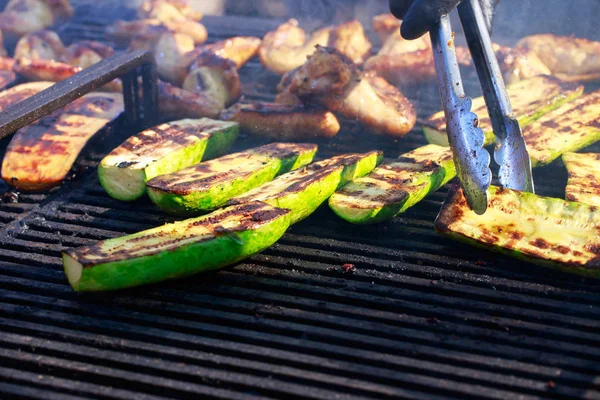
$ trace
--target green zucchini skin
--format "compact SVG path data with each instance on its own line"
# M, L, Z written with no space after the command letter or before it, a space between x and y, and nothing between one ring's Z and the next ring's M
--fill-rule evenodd
M453 239L479 247L503 253L541 266L545 266L580 275L596 278L600 278L600 211L596 207L555 198L544 197L529 193L494 186L490 186L488 193L488 208L483 215L477 215L469 208L461 188L457 184L450 192L435 221L435 227L438 232Z
M305 165L311 162L317 150L316 144L273 143L244 151L223 156L176 172L151 179L147 183L149 197L160 208L170 213L183 214L194 214L206 212L218 208L232 198L270 181L281 174Z
M592 144L600 139L600 90L584 95L543 116L533 123L523 129L523 136L525 140L531 161L533 167L546 165L553 161L566 152L575 152Z
M367 174L381 162L383 155L379 150L366 153L360 154L347 154L312 163L300 169L282 175L270 182L232 199L227 203L228 205L241 204L252 201L263 201L273 206L291 210L291 224L297 223L310 215L340 187L351 180Z
M98 177L101 184L108 194L113 198L124 201L133 201L143 196L146 192L146 181L155 177L182 169L206 159L212 158L226 152L237 138L239 127L238 123L219 121L206 118L199 119L186 119L165 123L141 132L129 138L105 157L100 163L98 170Z
M393 162L379 166L366 176L355 180L342 187L331 196L328 203L333 212L341 218L353 224L374 224L388 220L403 212L446 183L456 175L452 152L449 148L431 144L419 148L403 155Z
M562 81L555 77L544 75L534 77L507 85L507 92L510 99L514 114L523 128L530 124L549 112L577 98L583 94L584 87L577 83ZM428 143L443 146L449 146L445 130L446 126L444 113L441 111L428 117L423 126L423 131ZM495 143L495 137L492 130L488 112L483 97L473 99L472 111L479 117L479 126L485 133L485 146Z
M69 250L63 252L63 266L69 282L75 292L111 291L178 278L225 267L263 250L276 242L285 233L290 223L290 210L279 209L260 202L252 202L222 209L208 215L169 224L123 237L105 240L92 245Z
M600 182L597 177L600 177L600 154L596 153L575 153L569 152L562 155L562 160L568 172L568 179L565 192L567 200L583 203L592 206L600 207Z

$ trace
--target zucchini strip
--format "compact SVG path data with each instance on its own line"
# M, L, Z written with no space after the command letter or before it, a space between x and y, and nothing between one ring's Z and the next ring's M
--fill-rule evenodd
M577 83L564 82L554 77L545 75L540 75L508 85L507 90L514 113L522 129L545 114L582 95L584 87ZM444 112L440 111L427 118L423 125L423 131L429 143L445 146L449 146L446 133L446 122ZM473 98L472 109L479 119L479 127L485 132L485 146L495 142L495 137L493 133L489 116L483 97Z
M2 165L2 179L9 185L23 191L45 191L61 184L69 172L78 156L90 139L107 124L112 121L122 113L124 105L121 94L92 92L81 97L62 108L17 131L13 136L6 152ZM30 85L29 89L47 86L47 82L41 82L37 85ZM16 97L20 97L21 92L17 92ZM32 90L23 90L27 92Z
M155 177L177 171L195 164L202 160L216 157L226 152L238 136L238 123L219 121L206 118L200 119L184 119L158 125L131 137L106 156L101 162L98 168L98 176L101 184L109 195L117 200L130 201L138 199L146 193L146 181Z
M492 186L488 190L489 198L487 211L482 215L475 214L469 207L461 189L456 187L451 190L435 222L435 227L438 232L451 238L484 248L496 251L543 266L553 267L568 272L591 277L600 277L600 212L598 207Z
M539 166L548 164L565 152L574 152L600 140L600 90L582 96L545 115L522 130L531 160L532 166Z
M245 204L222 209L208 215L169 224L122 237L100 241L92 245L63 251L63 265L65 273L72 288L78 292L117 290L192 275L198 273L225 267L263 250L276 242L285 232L289 226L290 218L289 210L275 208L260 202L250 202Z
M317 150L317 146L313 144L273 143L267 145L244 151L223 156L176 172L151 179L147 183L148 194L151 200L163 210L173 213L183 213L209 211L219 207L232 198L270 181L279 175L301 167L311 162Z
M388 220L417 203L430 193L435 191L454 177L456 173L451 150L447 147L431 144L416 149L403 155L393 162L381 165L368 175L364 177L356 179L344 186L329 198L329 207L340 217L349 222L357 224L371 224Z
M566 188L566 200L583 203L588 205L600 207L600 184L599 180L600 162L600 154L590 153L566 153L562 155L562 160L568 172L568 180Z
M310 164L300 169L282 175L271 181L240 196L231 199L227 204L232 205L255 201L263 201L273 206L291 210L291 224L297 223L311 214L339 188L352 180L365 175L372 171L375 167L381 163L383 156L381 152L373 151L368 153L358 154L348 154L334 157Z

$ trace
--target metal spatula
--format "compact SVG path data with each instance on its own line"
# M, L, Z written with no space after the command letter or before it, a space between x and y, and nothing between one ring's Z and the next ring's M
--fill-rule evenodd
M449 16L445 15L430 33L440 93L447 124L448 140L452 149L457 172L466 198L472 210L481 215L487 210L487 189L491 183L490 154L483 148L484 140L484 133L478 126L478 118L471 110L472 100L465 95L455 50L454 39ZM481 9L477 0L464 0L458 7L459 16L482 88L496 140L494 158L500 167L498 176L500 185L516 190L534 192L530 160L518 121L514 116Z

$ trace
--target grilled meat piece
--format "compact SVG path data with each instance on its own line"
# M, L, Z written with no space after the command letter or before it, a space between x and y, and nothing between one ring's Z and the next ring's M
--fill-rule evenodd
M200 47L198 52L195 54L200 54L206 51L212 52L218 56L233 61L237 68L241 68L246 62L256 55L260 46L262 41L260 38L254 37L239 36L230 38Z
M132 21L127 21L119 20L106 28L106 35L118 43L128 43L131 39L136 39L152 41L157 39L160 35L166 32L174 32L188 35L193 40L196 45L203 44L206 40L208 35L205 27L198 22L189 19L175 20L162 20L154 18L148 19Z
M25 191L34 191L47 190L60 184L64 179L81 151L90 138L123 111L123 101L121 95L114 93L89 93L62 108L19 130L14 134L8 147L2 165L2 179L10 186Z
M55 60L60 60L66 49L62 41L56 32L49 30L41 30L22 36L17 43L14 52L14 58L17 59L21 58Z
M399 32L401 21L394 16L390 13L383 14L377 15L372 18L372 25L377 35L382 43L386 41L387 38L395 32Z
M217 118L223 107L222 102L212 98L203 93L197 93L183 89L165 82L159 80L157 84L159 105L160 118L165 120L167 119L200 118L204 117L213 118Z
M10 0L3 11L0 14L0 29L5 34L14 38L18 38L26 34L35 32L46 29L59 23L63 23L70 18L71 18L74 12L68 0Z
M331 26L319 29L307 38L304 30L298 26L298 20L290 19L275 30L266 34L258 51L261 61L266 68L278 74L284 74L302 65L308 56L314 52L317 45L334 47L354 62L361 63L371 50L371 44L365 35L362 25L355 20L336 26Z
M114 54L114 50L110 47L96 41L84 40L72 44L66 48L61 58L62 61L71 65L82 68L86 68Z
M526 37L522 39L517 43L516 48L526 50L536 55L552 74L564 80L587 81L600 79L600 41L592 41L588 39L547 34L540 34Z
M395 87L391 85L384 79L374 74L359 72L357 66L334 49L319 46L315 52L307 61L293 76L289 89L291 93L295 94L304 101L315 102L350 119L356 119L373 132L393 136L403 136L411 130L416 121L416 114L413 106L405 96Z
M301 105L289 105L270 103L255 102L250 104L236 104L222 113L221 118L239 123L242 129L257 136L283 140L311 140L315 138L328 138L336 135L340 128L338 120L331 112L323 110L309 109Z
M190 72L187 76L183 84L183 88L189 91L202 94L207 97L215 100L222 104L222 108L226 107L232 104L241 97L241 83L235 63L228 59L221 58L211 51L205 51L197 56L195 60L190 67Z
M199 22L203 17L202 13L194 10L191 6L189 1L183 0L144 0L137 9L137 15L139 19L151 19L155 18L163 20L176 20L184 18Z
M194 42L188 35L180 33L170 32L165 32L158 37L151 49L156 59L158 76L162 79L180 87L185 78L190 59L187 54L194 49Z
M506 84L514 83L526 79L541 75L551 75L552 73L548 67L544 63L534 52L526 49L518 48L512 48L504 46L494 45L495 53L502 71L504 79Z

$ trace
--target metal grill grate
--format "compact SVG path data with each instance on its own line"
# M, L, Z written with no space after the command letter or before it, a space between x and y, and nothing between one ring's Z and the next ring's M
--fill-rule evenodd
M599 283L526 264L449 241L433 232L433 221L447 192L443 189L389 224L353 228L333 215L326 207L292 228L275 246L231 268L186 279L110 294L79 295L72 292L61 269L60 250L156 226L170 220L144 200L131 205L110 199L98 184L93 167L101 156L92 154L81 162L93 168L51 195L22 195L18 204L0 204L0 398L61 399L140 399L169 398L259 399L496 398L600 398L600 332ZM382 147L391 158L424 142L417 131L398 143L382 138L364 140L359 128L349 123L337 139L320 145L321 156ZM266 88L246 84L244 91L248 99L271 99L268 89L273 79L254 60L241 71L244 83L259 80ZM210 18L209 32L237 33L260 35L273 26L274 21L239 24L239 19ZM538 192L563 197L565 172L559 163L535 172ZM235 150L256 145L256 141L241 137ZM356 271L344 274L340 265L353 262ZM72 24L64 33L85 31ZM430 100L429 109L437 108L435 101Z

